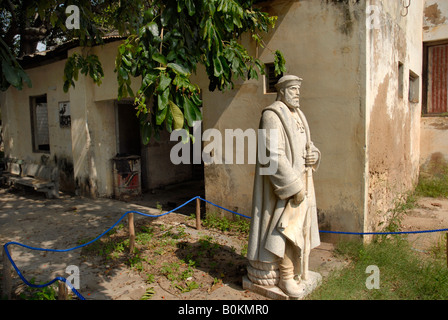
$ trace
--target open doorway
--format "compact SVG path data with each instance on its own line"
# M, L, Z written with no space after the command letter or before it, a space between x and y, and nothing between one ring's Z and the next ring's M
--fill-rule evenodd
M170 141L170 134L166 131L161 132L159 139L154 138L146 145L142 144L139 121L136 115L135 107L132 101L117 101L115 109L116 118L117 146L117 156L139 156L141 167L141 185L142 193L140 197L132 199L132 202L141 205L156 208L160 208L165 211L174 209L196 196L205 197L204 178L204 168L203 163L194 165L192 160L189 164L173 164L170 158L171 150L179 141ZM176 211L176 212L186 214L194 213L195 207L194 201Z
M116 121L117 143L117 151L118 155L136 155L141 156L141 139L138 119L136 116L134 107L132 101L120 101L116 103Z

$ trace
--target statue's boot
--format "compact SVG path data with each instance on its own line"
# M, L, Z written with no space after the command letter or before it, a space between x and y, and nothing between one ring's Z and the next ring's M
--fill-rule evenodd
M300 288L296 280L292 279L280 279L278 285L279 288L287 295L292 298L299 298L302 294L304 289L300 289Z
M291 256L292 250L287 249L284 258L280 260L278 264L279 268L280 277L279 281L277 285L285 294L292 298L296 298L300 297L303 292L303 288L301 289L298 283L294 278L294 265Z

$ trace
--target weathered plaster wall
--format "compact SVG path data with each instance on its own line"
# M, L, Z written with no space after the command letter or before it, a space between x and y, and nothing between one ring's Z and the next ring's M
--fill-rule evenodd
M68 52L69 57L73 52L87 53L82 50L91 50L92 54L98 55L102 65L104 73L102 84L98 86L88 77L81 75L73 88L69 91L72 108L72 150L74 161L74 175L78 194L94 197L108 197L113 195L113 166L112 159L117 153L117 148L115 126L115 106L114 102L117 98L118 87L114 68L115 58L120 41L118 41L88 49L76 48ZM132 83L133 90L137 88L138 79Z
M117 98L118 87L115 71L115 58L120 40L92 48L76 48L69 50L68 57L75 52L83 54L93 53L99 56L104 72L104 76L101 86L97 86L90 78L80 74L75 86L70 88L68 93L64 93L62 89L65 60L28 70L34 86L20 91L13 88L1 94L2 115L4 124L5 150L7 156L38 163L43 162L58 165L61 173L61 190L74 192L80 195L92 197L112 197L114 191L113 178L113 164L112 159L117 153L117 148L115 102ZM185 180L191 178L192 170L191 166L176 166L172 164L169 157L171 148L176 142L169 142L169 134L160 142L153 141L151 145L143 148L143 173L147 174L146 181L149 188ZM46 94L49 114L50 153L32 153L29 96ZM58 103L62 101L70 101L71 128L60 128ZM134 92L138 89L139 79L134 79L132 86Z
M32 81L32 87L29 88L25 85L21 91L11 87L10 89L0 94L2 96L0 104L2 111L2 117L3 123L5 156L24 160L30 163L53 165L58 165L60 173L60 189L66 191L74 191L73 170L73 162L71 148L71 129L65 127L61 128L59 124L59 102L64 102L69 100L69 95L63 92L62 87L63 67L64 69L65 60L48 65L25 70ZM37 96L47 94L50 149L50 153L33 152L32 142L30 106L30 96Z
M423 28L423 41L434 41L447 39L448 35L448 2L444 0L425 0Z
M410 190L417 179L419 163L419 129L421 106L422 56L422 40L421 36L423 3L415 0L409 8L407 15L403 18L404 10L400 1L371 1L367 4L374 6L378 21L377 25L367 30L367 54L368 72L367 79L368 83L367 96L367 120L368 190L368 206L366 211L365 230L377 230L388 218L387 211L392 208L401 195ZM418 75L418 102L409 102L410 72ZM398 64L402 64L401 72Z
M422 117L421 122L421 146L420 161L423 171L429 170L429 165L439 162L441 160L448 162L448 117Z
M363 227L364 197L365 187L364 183L365 157L364 153L365 137L364 103L363 98L365 90L365 58L364 5L355 1L314 1L271 1L260 4L271 13L279 17L275 30L265 38L267 49L258 49L259 58L264 62L273 62L272 49L279 49L284 53L287 63L287 73L300 75L304 79L301 91L301 104L310 125L312 138L315 144L322 151L322 161L319 169L315 175L315 183L321 228L326 229L352 231L361 231ZM262 109L274 101L277 94L265 94L263 79L238 83L234 91L223 93L211 93L204 89L204 128L217 128L224 134L225 129L257 129ZM205 169L206 185L206 196L211 201L231 209L237 208L240 213L250 214L254 172L254 165L222 165L207 165ZM207 88L206 78L202 87Z

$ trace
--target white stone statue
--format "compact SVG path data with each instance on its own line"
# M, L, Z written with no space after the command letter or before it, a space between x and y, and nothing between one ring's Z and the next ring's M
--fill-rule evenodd
M263 110L260 122L260 129L266 129L266 142L267 154L277 155L269 160L277 162L277 170L274 174L264 175L260 174L261 162L257 160L254 184L251 222L247 257L250 262L247 268L249 280L257 285L268 286L277 286L288 296L292 298L300 297L304 290L300 282L309 279L308 262L310 250L320 244L312 171L317 169L320 161L320 153L310 140L309 128L304 115L300 109L299 98L302 79L292 75L286 75L281 78L276 85L278 94L277 101ZM278 143L272 143L270 136L271 129L276 129L278 133L276 138Z

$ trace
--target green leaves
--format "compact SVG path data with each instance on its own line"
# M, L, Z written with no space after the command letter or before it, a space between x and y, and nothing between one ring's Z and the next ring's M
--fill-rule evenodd
M2 63L1 67L2 73L7 82L13 86L21 89L24 78L22 77L27 77L23 70L24 69L18 68L18 67L8 63L6 61ZM26 79L29 84L29 78L26 78Z
M63 88L64 92L68 92L68 91L71 86L75 87L75 81L78 81L79 72L93 79L94 83L101 85L104 74L101 64L97 55L91 55L83 56L75 52L71 57L68 58L64 70L64 74L63 79L64 83ZM122 76L127 76L124 72ZM131 92L130 86L127 87Z
M117 99L128 97L134 98L137 115L140 119L143 141L148 144L150 138L158 135L159 130L172 130L191 127L194 121L202 119L199 87L192 82L192 75L196 70L198 64L204 65L209 81L209 90L225 90L233 88L233 82L236 78L253 79L264 73L264 64L249 54L247 50L239 41L243 34L252 35L258 45L263 46L263 34L273 28L277 18L252 7L253 0L157 0L147 1L141 0L99 1L79 0L81 26L80 30L67 30L64 23L67 17L64 7L53 0L28 5L25 15L30 19L36 20L36 14L65 36L79 39L81 46L90 46L102 42L101 35L105 27L117 31L127 39L119 46L115 62L115 69L118 85ZM67 59L64 71L64 91L75 85L80 73L91 78L96 84L100 85L104 76L100 61L96 55L76 53ZM11 85L21 89L24 82L31 86L31 82L1 38L1 89L5 90ZM285 59L279 50L274 53L276 72L284 72ZM131 88L131 82L141 79L140 87L135 93ZM55 36L60 37L56 31Z
M153 21L151 22L147 25L147 29L151 32L151 34L155 37L159 36L159 28L157 24Z
M169 85L170 85L172 80L170 76L165 72L161 72L160 75L158 89L160 91L165 91Z
M82 46L90 46L102 42L101 33L105 26L117 31L126 38L118 48L115 64L115 69L118 86L117 99L132 97L135 103L136 113L140 121L144 143L148 143L151 137L157 137L160 130L188 129L196 121L202 119L201 108L200 89L193 81L192 75L199 64L203 65L209 78L209 90L225 90L233 88L235 78L256 79L260 73L264 74L264 66L261 61L251 56L239 40L243 34L252 35L258 45L264 45L262 35L275 25L276 18L253 7L253 0L128 0L99 2L86 0L80 0L81 30L67 30L64 25L66 17L64 6L55 4L55 0L49 1L39 1L34 11L25 13L30 17L37 13L42 20L48 13L48 21L54 28L62 31L64 35L78 38ZM100 85L104 76L100 61L96 55L76 53L67 59L64 71L64 92L75 86L80 73L90 77L96 84ZM15 61L7 46L2 43L1 88L7 88L10 84L20 89L23 82L31 84L25 73ZM283 72L285 63L284 58L280 51L275 51L276 72ZM138 78L140 82L137 91L132 90Z
M285 59L281 51L277 50L276 50L274 54L274 66L275 70L274 71L276 76L280 75L282 73L286 73L285 62L286 64Z
M176 63L168 63L167 66L168 67L170 68L176 73L183 76L188 76L191 74L189 70L181 65L180 65Z
M170 99L169 103L170 111L173 117L173 129L182 129L184 124L184 117L183 113L179 107L173 102Z
M194 121L202 120L200 93L199 87L192 82L191 77L198 64L203 64L210 79L209 90L224 90L233 88L233 82L236 77L247 79L258 78L259 73L264 73L264 66L261 61L252 57L244 47L237 40L243 34L248 32L256 35L257 43L263 43L261 34L273 26L276 19L251 7L253 1L219 0L208 1L200 0L155 0L150 2L150 7L145 7L147 2L135 0L133 6L142 6L142 13L137 34L130 35L119 48L116 63L117 78L119 86L118 99L132 95L135 100L136 109L142 125L142 135L146 143L161 130L165 129L170 132L177 129L192 127ZM130 80L140 75L142 80L139 89L134 96L129 92ZM279 71L285 66L280 53L276 55Z
M19 90L23 89L23 81L30 87L32 86L31 80L19 64L15 59L10 50L4 41L0 37L0 49L1 65L1 69L0 90L5 91L11 85Z
M194 0L185 0L185 6L186 6L188 10L188 14L191 16L193 16L194 15L196 11L195 9L195 5L193 1ZM181 2L180 0L179 2Z

